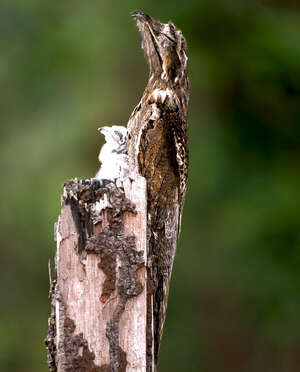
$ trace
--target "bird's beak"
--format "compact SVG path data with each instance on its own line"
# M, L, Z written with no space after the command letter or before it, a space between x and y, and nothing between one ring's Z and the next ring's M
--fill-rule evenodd
M146 16L147 15L143 12L138 10L134 10L130 12L130 14L134 19L145 20Z
M98 130L101 134L104 134L106 130L107 127L103 126L105 127L99 127Z
M157 45L158 45L157 36L158 26L158 22L156 21L150 16L144 12L139 10L133 10L130 14L137 22L139 31L140 31L142 38L144 37L144 32L140 30L139 24L144 26L148 28Z

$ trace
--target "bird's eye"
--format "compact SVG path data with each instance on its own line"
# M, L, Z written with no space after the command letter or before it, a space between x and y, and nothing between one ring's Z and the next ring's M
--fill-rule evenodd
M115 131L115 133L121 140L123 136L119 131Z

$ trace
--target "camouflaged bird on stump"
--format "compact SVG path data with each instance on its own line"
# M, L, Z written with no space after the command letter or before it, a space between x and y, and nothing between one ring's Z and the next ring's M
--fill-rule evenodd
M187 76L187 46L181 31L172 23L163 24L141 11L133 11L132 16L136 19L142 40L142 46L149 69L149 80L141 99L130 117L127 128L117 127L103 127L108 141L98 154L102 165L95 178L82 180L74 179L64 184L61 202L61 213L55 231L57 244L55 260L56 277L50 280L51 313L48 334L45 341L48 349L48 364L51 372L153 372L157 370L159 348L165 319L170 280L180 227L188 174L188 142L187 115L189 92L189 84Z
M169 285L180 226L187 182L189 157L188 150L188 135L187 118L189 94L189 83L187 75L187 45L181 31L171 22L164 24L158 21L141 11L133 11L132 16L137 20L137 26L141 35L145 58L149 66L149 79L141 100L134 110L128 122L128 151L131 171L136 172L147 179L148 245L148 325L147 352L149 359L153 357L157 365L159 348L166 311L168 297Z

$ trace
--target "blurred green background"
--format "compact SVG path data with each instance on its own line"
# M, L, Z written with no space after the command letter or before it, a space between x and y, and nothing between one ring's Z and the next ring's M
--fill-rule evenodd
M181 237L174 269L166 324L160 358L160 372L178 371L221 372L283 372L300 371L300 231L299 227L300 187L300 2L287 0L251 1L214 0L182 1L72 1L2 0L0 6L0 105L1 229L0 291L1 295L0 320L0 370L18 372L47 372L44 342L49 311L47 260L54 254L53 225L60 211L60 191L62 182L74 177L92 177L98 169L97 154L104 140L95 129L102 124L125 124L144 89L148 73L140 46L140 37L128 11L142 9L164 22L172 19L182 30L188 41L191 85L190 115L191 159L189 186L186 200Z

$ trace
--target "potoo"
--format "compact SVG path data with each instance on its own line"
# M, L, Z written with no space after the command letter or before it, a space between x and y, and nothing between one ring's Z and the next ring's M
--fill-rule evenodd
M188 145L188 138L187 117L189 94L189 83L187 75L187 45L181 31L171 22L165 24L158 21L141 11L133 11L132 15L136 20L141 37L145 58L149 66L149 80L139 103L135 108L128 122L128 151L130 172L138 173L147 179L148 239L148 270L147 326L149 330L147 337L147 365L157 364L159 348L166 311L170 279L175 253L187 183L189 154Z

